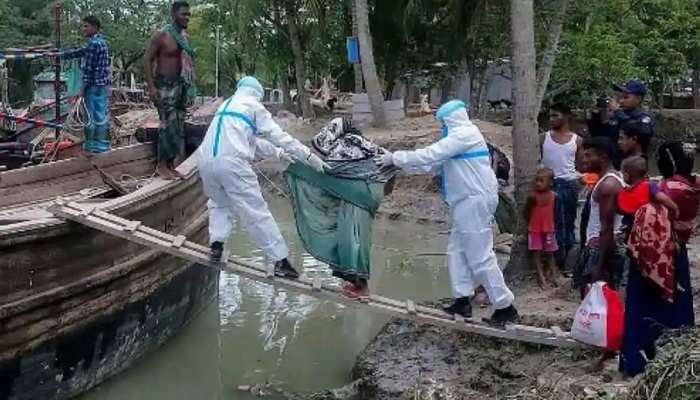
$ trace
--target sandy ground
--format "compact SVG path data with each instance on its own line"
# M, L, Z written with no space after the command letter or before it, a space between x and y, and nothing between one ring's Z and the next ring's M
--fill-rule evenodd
M597 354L593 352L561 350L500 341L429 326L422 326L406 321L397 320L387 325L359 358L353 374L358 381L349 387L315 396L319 398L346 398L353 393L361 398L392 399L577 399L610 398L625 392L629 384L617 371L617 360L610 361L602 372L588 372ZM524 324L544 327L559 326L566 330L570 328L579 301L567 278L561 278L557 289L541 290L529 280L513 288L517 298L516 302ZM441 224L447 229L445 208L439 193L439 182L436 178L399 176L392 195L385 198L380 212L392 217ZM422 147L438 139L440 126L433 116L408 119L391 124L387 129L362 129L365 136L392 151ZM497 146L512 158L511 128L484 121L475 121L488 141ZM282 120L281 124L301 140L307 143L326 121L305 123L298 120ZM261 168L267 176L261 183L269 188L268 178L282 187L281 170L270 164L261 164ZM700 260L700 241L696 237L690 245L691 265L697 265ZM489 309L478 307L478 301L475 308L477 315L488 316ZM694 288L700 288L700 274L693 270Z

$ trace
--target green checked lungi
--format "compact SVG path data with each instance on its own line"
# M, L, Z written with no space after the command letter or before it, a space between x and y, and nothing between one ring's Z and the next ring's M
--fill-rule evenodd
M159 100L157 106L160 122L157 144L157 158L161 161L171 161L179 156L184 158L185 152L185 138L184 125L186 106L187 83L180 77L173 79L167 79L163 77L157 77L154 83L159 93Z

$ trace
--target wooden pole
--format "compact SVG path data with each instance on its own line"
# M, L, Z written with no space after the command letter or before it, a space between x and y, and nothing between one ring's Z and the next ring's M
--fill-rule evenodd
M61 113L61 58L60 54L61 44L61 15L62 7L60 4L56 4L55 9L55 34L57 54L55 58L55 123L60 125ZM55 136L58 140L60 133L60 128L55 128Z

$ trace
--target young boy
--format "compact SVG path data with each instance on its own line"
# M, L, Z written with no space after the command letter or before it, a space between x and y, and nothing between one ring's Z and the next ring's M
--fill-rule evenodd
M554 254L558 251L558 246L555 233L555 208L557 196L552 190L554 178L554 171L548 168L543 168L537 171L534 183L533 191L529 194L525 209L525 217L529 222L528 228L529 236L529 249L533 257L537 273L538 283L542 289L546 289L551 285L557 287L555 272Z
M618 195L618 211L623 215L622 222L622 231L626 238L629 236L636 213L641 207L653 201L664 205L670 212L673 217L679 215L679 210L677 205L672 201L670 197L660 191L656 183L649 181L647 174L647 163L646 159L640 156L633 156L625 159L622 163L622 167L623 179L628 186L622 189Z

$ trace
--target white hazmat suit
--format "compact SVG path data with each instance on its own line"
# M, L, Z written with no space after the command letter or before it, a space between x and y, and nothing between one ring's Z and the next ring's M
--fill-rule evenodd
M323 162L304 145L282 130L262 104L263 88L255 78L247 77L240 80L235 94L220 106L198 150L198 166L205 193L208 198L210 243L225 242L231 230L234 217L238 217L259 248L264 252L269 261L274 262L288 258L288 248L262 196L260 187L251 163L256 156L264 158L275 156L281 159L289 157L306 163L315 169L323 169Z
M414 151L396 151L387 162L413 173L430 171L442 174L442 189L445 200L449 206L452 218L452 227L448 242L447 259L452 288L452 295L456 299L474 296L476 287L483 286L496 310L504 309L512 305L515 297L506 285L493 250L493 235L491 226L498 203L498 181L491 167L489 151L484 138L479 130L470 120L464 103L460 101L450 101L440 108L436 117L443 123L442 139L425 148Z

